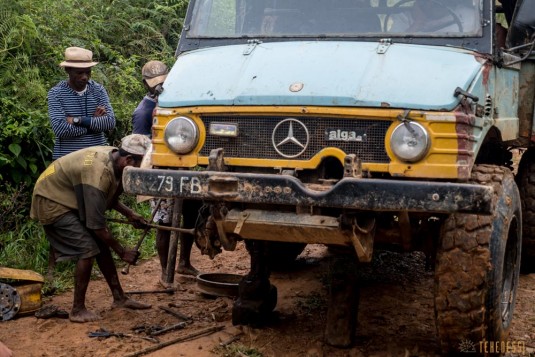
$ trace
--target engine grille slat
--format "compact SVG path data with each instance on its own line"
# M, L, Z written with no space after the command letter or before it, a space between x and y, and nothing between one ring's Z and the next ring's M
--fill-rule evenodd
M327 147L336 147L348 154L356 154L363 162L382 163L390 162L384 146L386 132L392 122L385 120L374 120L354 118L307 117L293 117L306 126L309 136L309 145L303 153L290 159L297 160L309 160L321 150ZM216 136L207 133L206 140L200 154L207 157L212 149L223 148L225 152L225 157L253 158L264 159L284 159L286 158L276 151L272 143L273 132L278 123L290 117L266 116L211 116L205 115L200 118L206 124L207 132L211 123L235 124L239 128L238 136L233 138ZM284 139L288 137L287 125L277 130L274 141L282 144L277 148L288 156L298 155L302 148L294 142L285 143ZM304 137L306 133L302 126L294 123L292 127L294 136L299 139ZM346 139L348 134L360 136L361 141L346 141L339 139L345 135ZM329 135L327 131L331 132L331 136L338 140L326 140Z

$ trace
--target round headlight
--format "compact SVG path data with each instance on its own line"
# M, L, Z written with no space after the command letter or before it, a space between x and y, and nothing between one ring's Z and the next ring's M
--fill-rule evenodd
M186 117L177 117L170 121L165 128L164 133L164 139L168 147L173 151L179 154L186 154L192 151L197 144L199 135L198 129L195 123L190 119Z
M390 146L393 152L400 160L408 162L414 162L419 160L427 153L429 146L429 137L427 132L423 126L418 123L406 121L400 124L393 130L390 141Z

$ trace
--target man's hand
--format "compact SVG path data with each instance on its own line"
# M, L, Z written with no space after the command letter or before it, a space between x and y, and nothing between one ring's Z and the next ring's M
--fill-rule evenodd
M131 222L134 227L138 229L145 228L146 228L148 223L150 223L142 216L132 211L130 215L127 216L129 222Z
M121 257L121 259L129 264L134 265L137 261L140 255L140 252L134 249L125 249Z
M95 117L105 116L107 113L105 107L101 106L98 106L95 111L93 115Z
M0 341L0 357L9 357L13 356L13 352L6 346Z

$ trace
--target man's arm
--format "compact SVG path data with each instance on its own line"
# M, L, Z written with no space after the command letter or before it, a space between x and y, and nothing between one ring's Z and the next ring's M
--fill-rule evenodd
M130 264L134 264L139 254L136 250L124 248L119 241L114 238L106 222L107 199L110 192L115 192L114 198L115 202L117 198L122 190L115 190L114 178L114 174L111 169L102 161L95 159L91 165L84 166L81 175L81 184L75 187L76 196L79 198L78 204L81 221L85 222L85 226L95 234L97 239L99 239L114 251L121 259Z
M140 254L139 251L132 249L127 249L122 246L112 235L108 227L104 227L106 228L93 230L98 239L102 240L105 244L109 247L124 261L130 264L135 264Z
M64 109L63 105L60 99L61 92L55 89L51 89L48 94L48 109L49 117L52 129L56 137L60 138L67 137L75 137L87 134L88 133L88 129L81 126L76 126L68 122L67 118L68 116Z
M144 217L125 205L121 202L117 200L113 206L113 209L125 216L128 220L129 221L133 223L134 227L139 228L143 228L148 223L146 219Z
M87 128L92 133L105 132L114 129L116 125L116 119L110 101L108 94L103 86L96 83L95 84L91 92L87 94L94 96L97 106L92 116L81 117L80 127Z

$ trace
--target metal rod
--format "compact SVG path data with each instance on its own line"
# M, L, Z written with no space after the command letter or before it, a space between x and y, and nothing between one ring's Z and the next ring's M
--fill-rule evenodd
M176 338L169 341L163 342L136 352L127 355L124 357L139 357L158 350L171 345L182 342L194 339L203 336L217 332L222 330L226 327L222 326L213 326L215 327L210 327L202 330L191 333L187 335Z
M147 225L143 232L142 236L141 236L136 245L134 249L137 252L148 233L151 227ZM154 218L157 212L162 201L161 197L157 202L156 206L152 212L150 221L152 221ZM121 270L121 274L125 275L129 274L130 263L126 267Z
M168 284L173 284L174 280L176 260L177 256L178 243L180 236L181 232L177 230L181 225L182 214L183 206L183 200L181 199L175 198L174 203L172 214L172 227L176 229L171 232L169 242L168 256L165 277L165 282Z
M176 317L183 320L190 321L192 320L191 317L185 315L179 312L173 310L165 306L159 306L159 308Z
M151 336L155 336L163 334L167 332L179 329L182 329L187 326L185 322L181 322L176 324L175 324L163 329L151 332L150 335Z
M195 230L194 228L190 229L182 228L171 227L167 226L152 224L151 225L150 223L145 226L152 228L163 230L171 231L175 231L180 233L184 233L188 234L195 235ZM124 220L109 218L107 218L107 221L117 223L128 224L132 225L134 223Z

